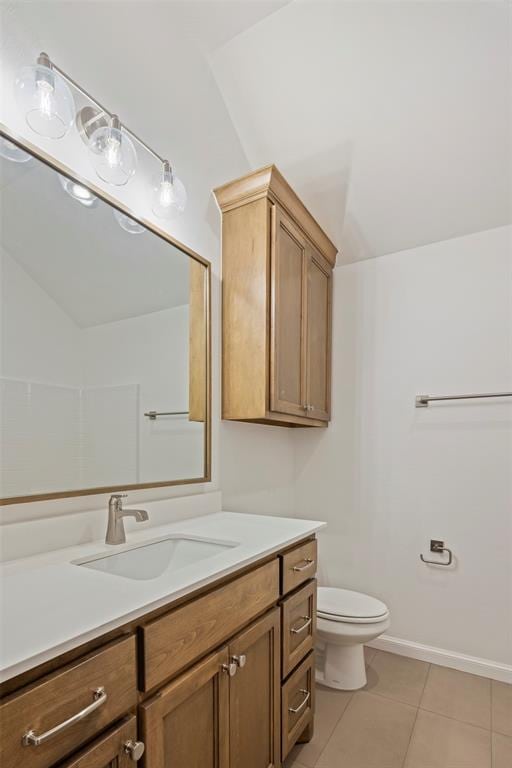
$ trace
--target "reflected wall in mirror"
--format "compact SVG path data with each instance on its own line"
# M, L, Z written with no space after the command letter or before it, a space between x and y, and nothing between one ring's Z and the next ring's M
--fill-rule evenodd
M98 197L97 192L61 175L51 160L32 156L28 163L16 163L0 158L1 259L0 440L0 493L3 503L40 498L209 480L209 271L207 263L190 255L149 225L143 226Z

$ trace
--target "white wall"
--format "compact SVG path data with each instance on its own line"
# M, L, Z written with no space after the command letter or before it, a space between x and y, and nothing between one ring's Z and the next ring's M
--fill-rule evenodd
M491 230L335 269L334 324L333 419L328 431L296 432L296 507L298 516L326 519L330 525L320 541L323 583L357 589L379 596L391 607L392 636L512 665L512 415L510 401L466 402L433 405L426 409L414 409L415 395L512 390L512 231L511 227ZM428 553L430 538L443 539L455 553L454 569L431 568L419 562L419 552Z
M0 70L0 121L111 194L115 195L138 214L154 222L212 262L213 472L212 483L130 493L131 500L203 493L221 487L226 490L226 508L234 509L241 498L236 489L246 483L254 511L292 512L293 450L288 432L262 427L257 431L250 425L220 425L219 371L220 363L219 311L220 287L220 217L211 190L216 186L248 171L250 167L208 64L193 36L197 22L181 29L179 15L170 14L170 4L117 2L78 2L3 3L0 8L1 65ZM84 146L74 130L61 141L46 140L29 131L14 104L12 86L16 72L31 61L44 49L58 64L100 100L117 112L126 124L172 161L187 186L189 198L186 213L179 219L164 225L151 214L148 191L155 164L141 161L136 175L126 187L114 189L103 184L93 173ZM49 514L53 515L94 508L106 508L107 495L16 506L16 514L20 519ZM12 519L12 510L2 509L0 519ZM112 36L113 23L123 32Z

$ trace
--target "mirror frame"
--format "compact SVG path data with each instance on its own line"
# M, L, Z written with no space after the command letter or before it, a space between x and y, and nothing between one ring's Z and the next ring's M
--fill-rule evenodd
M150 231L155 235L176 248L205 267L206 285L206 393L204 448L204 475L200 477L175 480L99 487L50 493L31 494L26 496L0 497L0 506L21 503L104 494L114 492L205 483L211 481L211 450L212 436L211 415L212 411L211 398L211 263L194 251L151 222L138 216L128 207L89 181L74 172L70 168L27 140L17 135L0 122L0 136L10 141L58 173L87 188L97 197L110 206L127 215Z

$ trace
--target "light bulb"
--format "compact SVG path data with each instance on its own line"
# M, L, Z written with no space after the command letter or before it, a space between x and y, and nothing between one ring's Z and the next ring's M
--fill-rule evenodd
M90 158L97 174L101 179L113 185L120 186L126 184L135 172L137 160L135 148L129 136L122 129L118 117L114 115L110 119L109 125L101 127L95 130L89 141Z
M183 212L185 208L187 200L187 196L185 188L182 182L174 174L168 161L164 161L160 173L154 181L152 210L159 218L169 218L174 214Z
M138 234L146 232L146 228L130 217L129 216L114 208L112 213L122 229L131 234Z
M16 99L28 125L38 134L50 138L60 138L65 135L73 123L75 115L75 108L72 93L64 79L52 67L50 60L46 54L41 53L35 66L27 67L22 70L15 83Z
M31 155L24 151L12 142L3 137L0 137L0 156L13 162L24 163L31 160Z
M74 199L86 207L90 208L96 206L98 201L97 197L88 189L80 184L70 179L59 174L59 180L63 189Z

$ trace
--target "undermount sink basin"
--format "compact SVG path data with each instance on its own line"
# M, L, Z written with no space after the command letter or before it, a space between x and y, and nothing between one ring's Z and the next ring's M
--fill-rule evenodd
M149 580L158 578L164 574L173 572L198 562L212 557L230 548L237 546L235 542L222 542L189 537L170 536L163 539L142 543L112 554L102 554L74 561L73 564L115 575L137 580Z

